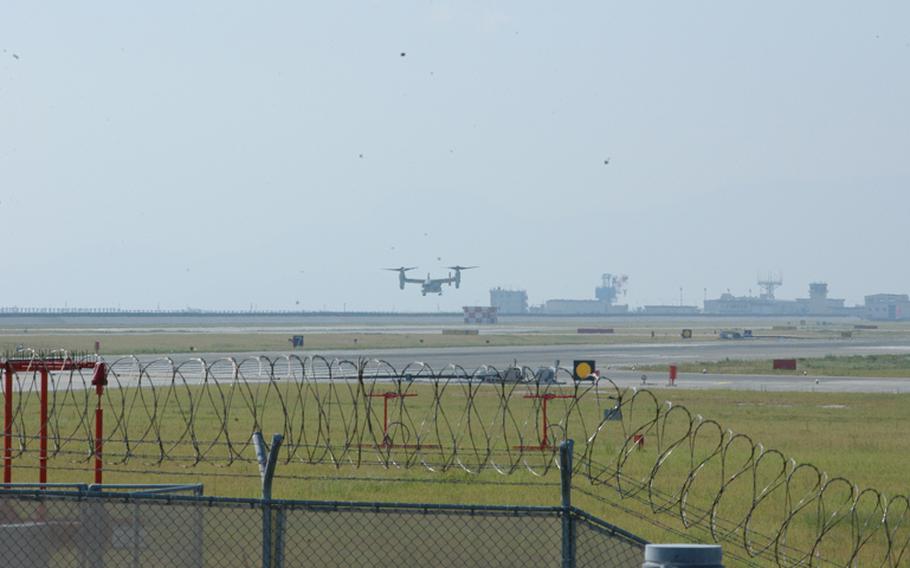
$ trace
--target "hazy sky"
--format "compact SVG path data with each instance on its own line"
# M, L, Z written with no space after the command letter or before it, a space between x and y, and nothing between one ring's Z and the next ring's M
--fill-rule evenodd
M870 292L910 292L908 217L910 213L910 2L812 2L284 2L4 2L0 11L0 232L4 254L0 305L246 308L369 309L432 310L487 303L491 286L526 288L533 304L555 297L590 298L602 272L629 274L629 304L678 303L680 286L690 304L725 291L757 293L756 275L781 271L785 282L777 297L804 297L810 280L827 280L832 296L858 302ZM378 268L406 264L441 275L451 263L481 265L442 297L421 297L417 288L399 291L395 274Z

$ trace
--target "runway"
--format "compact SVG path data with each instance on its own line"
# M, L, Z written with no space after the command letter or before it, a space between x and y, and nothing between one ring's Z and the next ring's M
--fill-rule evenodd
M753 340L655 344L493 347L421 348L371 350L343 350L317 353L328 358L355 360L362 357L380 359L399 369L417 361L425 363L438 372L450 365L457 365L469 371L488 365L501 369L517 364L533 368L554 366L571 367L573 359L594 359L601 372L622 386L642 386L642 372L633 369L638 366L703 361L786 358L910 353L910 339L901 338L894 340ZM732 389L782 391L852 392L910 392L910 378L809 377L788 375L721 375L684 373L680 375L676 388L706 389ZM288 352L258 353L207 353L178 355L173 358L178 362L194 358L202 358L208 361L232 356L240 359L256 355L263 355L273 358L284 356ZM667 373L648 371L645 386L653 389L667 385ZM160 358L156 356L144 356L139 359L145 362ZM318 354L305 351L296 351L297 356Z

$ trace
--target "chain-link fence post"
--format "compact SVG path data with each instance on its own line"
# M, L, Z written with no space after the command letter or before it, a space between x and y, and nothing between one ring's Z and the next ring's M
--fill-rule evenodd
M275 512L274 537L274 543L273 568L283 568L284 562L285 535L286 521L286 510L284 506L278 505Z
M283 434L273 434L272 443L266 456L264 439L260 430L253 433L253 440L256 450L262 482L262 568L280 568L283 560L283 551L273 554L283 543L284 535L279 533L284 530L284 522L274 523L276 530L273 534L273 523L272 484L277 463L279 449L283 440ZM283 511L278 508L280 521L283 521Z
M105 547L112 537L113 529L108 509L105 505L100 487L92 488L85 496L80 493L79 508L79 542L82 549L82 566L86 568L103 568Z
M574 441L570 439L562 442L559 449L560 455L561 488L562 502L562 568L575 568L576 550L576 540L575 521L572 513L571 492L572 464Z
M193 566L197 568L203 568L204 564L204 516L201 502L196 502L194 509L193 536L193 551L194 561ZM201 484L193 490L193 495L201 501L203 496L203 487Z

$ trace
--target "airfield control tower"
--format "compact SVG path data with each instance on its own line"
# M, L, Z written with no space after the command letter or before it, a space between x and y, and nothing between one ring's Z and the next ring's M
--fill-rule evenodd
M819 300L819 301L827 299L828 293L828 287L827 283L823 282L812 282L809 286L809 299L812 300Z

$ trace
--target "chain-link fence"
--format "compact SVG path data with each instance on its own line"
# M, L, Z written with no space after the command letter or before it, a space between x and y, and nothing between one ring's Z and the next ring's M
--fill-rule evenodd
M572 507L527 507L252 500L196 496L111 494L80 491L66 492L12 490L0 492L0 549L6 567L128 567L153 566L157 568L322 566L329 567L424 566L494 566L641 567L644 541Z
M9 483L37 465L39 482L55 481L56 470L92 469L99 484L105 471L153 476L177 468L242 466L259 460L249 434L261 430L283 435L280 463L297 468L312 465L380 466L388 468L448 472L555 475L559 442L571 439L580 441L574 473L587 480L589 493L600 502L633 501L641 521L658 530L684 530L691 540L725 543L732 553L785 567L823 561L836 566L906 566L910 560L908 525L910 497L861 486L776 449L644 389L624 389L605 376L576 381L573 369L483 366L471 371L453 364L437 369L419 361L397 368L387 361L330 359L318 356L255 356L209 360L129 356L107 361L60 352L21 352L1 360L3 404L3 481Z

